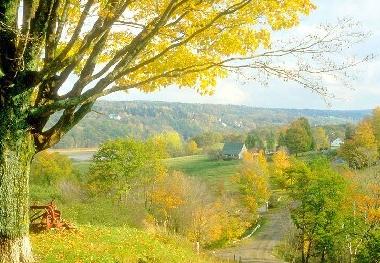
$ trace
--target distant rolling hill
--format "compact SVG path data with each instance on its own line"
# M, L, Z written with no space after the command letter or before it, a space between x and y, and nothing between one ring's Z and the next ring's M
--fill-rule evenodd
M98 101L94 107L94 111L86 116L75 128L66 135L57 147L60 148L95 147L105 140L118 137L129 136L145 138L153 134L165 131L175 130L187 138L205 131L213 131L226 133L237 132L247 132L258 127L284 125L301 116L307 117L312 125L328 125L350 123L354 123L370 114L370 110L355 110L351 111L329 110L291 109L256 108L247 106L229 105L197 104L162 102L134 101L119 102L111 101ZM59 116L54 116L51 121L54 122Z

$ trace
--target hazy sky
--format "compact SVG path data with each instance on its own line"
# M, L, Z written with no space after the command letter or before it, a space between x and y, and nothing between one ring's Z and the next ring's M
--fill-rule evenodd
M376 57L374 61L360 68L358 80L354 82L352 86L353 90L339 86L334 88L334 93L339 99L330 101L332 107L329 107L321 97L294 84L275 81L264 87L254 82L244 84L232 78L219 81L216 92L213 96L201 96L191 89L186 89L180 90L174 87L164 89L160 91L148 94L133 90L127 94L123 93L119 93L108 96L106 99L113 100L148 100L227 104L239 104L257 107L294 108L345 109L365 109L372 108L380 104L380 57ZM363 53L380 55L380 23L379 14L380 2L376 0L313 0L318 7L310 16L302 19L302 26L309 27L317 26L318 24L328 22L335 22L338 17L351 17L363 23L365 30L371 31L372 35L370 39L358 47Z

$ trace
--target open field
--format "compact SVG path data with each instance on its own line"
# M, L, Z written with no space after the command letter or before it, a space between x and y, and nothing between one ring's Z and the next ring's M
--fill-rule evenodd
M229 184L229 178L237 173L242 160L231 160L227 161L221 160L211 160L205 155L194 155L192 156L186 156L182 157L170 158L164 160L165 164L168 166L169 170L175 170L180 171L184 173L189 176L197 177L203 179L212 185L217 185L221 182L226 181L227 184ZM81 173L86 173L92 161L81 161L77 161L73 163L74 167Z
M78 162L73 162L73 167L78 171L83 174L86 174L87 173L89 168L91 164L91 161L82 161Z
M204 255L197 255L189 242L176 236L145 232L124 226L124 227L85 226L81 225L79 230L69 231L51 231L41 234L32 234L32 240L37 261L43 263L55 263L62 262L69 263L90 262L94 263L97 262L102 263L127 262L142 263L146 262L179 263L212 263L221 262Z
M231 182L230 178L237 173L241 162L240 160L231 160L227 161L221 160L209 160L207 156L203 155L196 155L192 156L188 156L166 159L165 161L168 166L170 170L176 170L181 171L187 175L196 177L200 178L209 184L213 187L218 187L222 184L227 188L231 188Z
M53 230L31 235L37 262L46 263L66 262L70 263L89 262L98 263L129 262L139 263L148 262L176 262L180 263L205 262L213 263L220 262L205 255L197 255L191 243L180 237L159 232L151 232L137 229L129 226L130 212L127 207L116 205L112 200L101 198L84 201L74 200L65 200L58 189L32 185L31 189L32 199L42 204L54 199L62 214L63 219L75 225L78 230L65 231Z

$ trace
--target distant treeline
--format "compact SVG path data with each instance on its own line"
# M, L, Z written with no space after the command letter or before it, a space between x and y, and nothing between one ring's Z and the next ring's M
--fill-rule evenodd
M312 127L319 125L334 125L350 123L355 123L370 114L370 110L351 111L309 110L287 109L276 109L256 108L244 106L228 105L193 104L161 102L134 101L128 102L99 101L95 104L93 112L83 119L74 129L70 131L56 147L61 148L95 147L107 140L126 136L143 139L166 131L177 131L185 140L206 132L213 132L225 134L243 134L259 128L278 127L289 123L302 116L308 119ZM50 124L57 120L59 116L55 116L50 120Z

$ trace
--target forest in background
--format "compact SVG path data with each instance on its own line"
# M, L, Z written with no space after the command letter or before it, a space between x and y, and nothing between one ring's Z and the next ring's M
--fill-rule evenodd
M88 115L62 139L56 148L96 147L103 142L107 140L126 136L143 139L165 131L177 131L185 140L205 132L234 133L246 133L256 129L261 128L285 125L302 116L306 117L310 122L311 126L322 125L338 125L357 122L370 114L370 110L352 110L348 111L328 110L296 109L285 109L257 108L245 106L178 103L170 102L128 101L123 102L99 101L95 104L92 112ZM59 114L51 116L50 123L54 123L58 118Z

